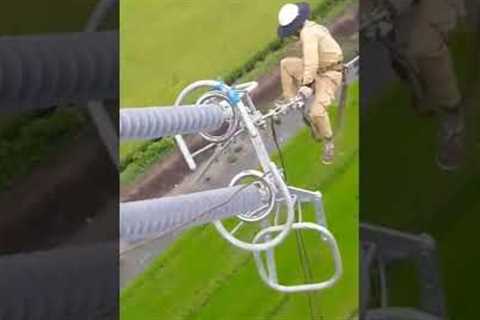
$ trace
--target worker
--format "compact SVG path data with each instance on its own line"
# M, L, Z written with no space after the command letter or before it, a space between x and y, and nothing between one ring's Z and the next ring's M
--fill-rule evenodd
M315 138L324 143L322 162L327 165L333 162L335 149L332 129L328 112L328 108L334 101L342 83L343 67L343 51L337 42L332 36L327 28L310 20L311 11L308 2L285 4L280 10L278 18L279 22L278 34L281 39L293 36L299 37L301 41L303 57L286 57L281 62L281 78L283 94L283 99L287 101L297 96L301 96L306 100L313 95L315 95L313 102L306 111L306 116L311 126Z
M455 170L461 165L464 155L464 125L462 97L453 65L450 51L448 47L448 34L457 25L457 21L466 15L463 0L419 0L413 5L410 17L401 23L404 30L400 30L400 34L405 40L406 53L417 73L424 92L424 98L414 103L425 105L417 108L421 110L431 110L438 114L439 121L439 142L437 154L437 163L443 170Z
M407 71L393 60L392 65L402 79L409 81L416 89L412 99L414 109L423 115L438 115L439 121L438 137L439 137L436 159L439 167L445 170L454 170L460 167L464 156L464 133L463 98L459 88L448 44L449 33L458 25L458 21L464 18L466 13L464 0L386 0L385 11L391 11L393 7L395 12L390 33L382 37L395 40L395 44L391 50L397 51L391 56L400 56L405 58L411 70ZM411 77L404 77L408 72L412 72L418 83L413 83ZM361 0L362 5L378 4L372 0ZM365 15L367 15L374 10L365 10Z

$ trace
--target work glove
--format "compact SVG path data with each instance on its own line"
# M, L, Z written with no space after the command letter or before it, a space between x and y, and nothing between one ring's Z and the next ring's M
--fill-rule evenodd
M312 88L309 86L302 86L298 91L298 93L302 98L305 102L312 96L314 92Z

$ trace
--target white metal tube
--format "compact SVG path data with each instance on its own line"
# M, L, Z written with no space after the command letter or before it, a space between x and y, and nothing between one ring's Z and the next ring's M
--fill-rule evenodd
M86 319L98 320L103 319L113 319L117 317L118 306L117 302L118 262L116 258L118 250L117 244L106 243L83 247L70 247L48 251L4 256L0 257L0 319L16 320L61 319L81 320Z
M331 287L339 280L343 273L343 268L342 261L339 249L335 239L329 230L322 226L308 222L301 223L295 223L291 226L293 230L309 230L318 232L330 248L335 268L334 274L327 280L322 282L297 285L282 285L276 281L272 281L272 277L269 275L268 271L264 266L261 256L262 252L253 252L258 271L263 281L271 288L281 292L288 293L324 290ZM282 232L285 226L277 225L262 230L255 236L254 243L262 240L267 234ZM267 260L267 267L268 269L268 263L275 263Z

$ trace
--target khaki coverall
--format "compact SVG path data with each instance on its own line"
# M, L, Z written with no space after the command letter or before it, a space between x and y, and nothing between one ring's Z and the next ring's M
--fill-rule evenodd
M300 33L300 37L303 49L303 59L299 58L291 57L286 58L281 61L281 75L283 94L285 98L292 98L298 93L299 86L308 85L315 81L315 98L313 103L308 112L315 137L319 140L332 137L333 135L329 117L327 109L335 99L338 90L342 83L342 72L343 52L339 45L331 35L328 29L311 21L307 21Z
M465 9L463 0L420 0L409 14L399 21L398 29L405 48L407 56L417 71L425 93L425 103L431 107L438 107L447 109L456 107L461 100L461 94L459 90L451 57L447 44L448 33L455 27L459 18L465 16Z

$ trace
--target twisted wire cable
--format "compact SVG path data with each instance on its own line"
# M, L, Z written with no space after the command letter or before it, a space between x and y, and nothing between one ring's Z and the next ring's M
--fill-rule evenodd
M118 270L116 255L119 249L117 245L108 243L84 247L72 247L43 252L5 256L0 257L0 320L57 320L61 319L80 320L89 319L94 320L115 319L117 314Z
M157 199L123 203L120 206L120 239L130 242L140 241L153 236L158 237L185 228L208 223L237 215L242 212L257 209L263 205L262 196L256 186L238 186L212 190L173 197L166 197Z
M200 106L162 107L136 108L122 109L120 112L120 139L153 139L180 134L188 134L219 129L227 118L227 114L223 108L218 105L204 105Z
M116 99L118 92L118 32L114 31L89 32L39 36L28 36L0 37L0 111L23 111L73 103L85 103L92 100Z

